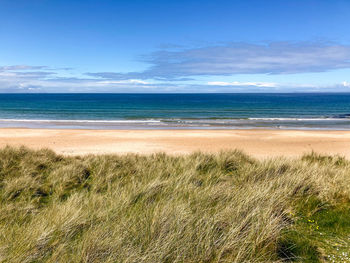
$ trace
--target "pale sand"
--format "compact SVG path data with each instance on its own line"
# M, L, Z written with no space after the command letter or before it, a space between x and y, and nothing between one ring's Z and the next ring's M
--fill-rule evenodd
M67 155L114 153L118 154L133 153L140 153L144 154L158 152L163 152L174 154L190 153L194 151L215 152L228 149L239 149L258 158L281 156L295 157L312 151L330 155L338 154L350 158L350 131L324 131L270 130L66 130L44 129L10 129L2 128L0 132L0 147L7 145L19 146L24 145L35 149L44 148L49 148L59 153Z

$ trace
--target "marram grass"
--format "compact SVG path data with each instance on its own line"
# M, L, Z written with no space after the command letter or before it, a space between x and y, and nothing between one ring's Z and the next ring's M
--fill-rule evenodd
M49 150L32 151L26 148L13 148L7 147L0 150L0 262L192 262L350 262L350 162L340 157L326 157L312 153L299 159L288 160L283 158L258 161L238 151L224 152L213 154L196 153L182 156L170 156L165 154L143 155L108 155L77 157L63 157Z

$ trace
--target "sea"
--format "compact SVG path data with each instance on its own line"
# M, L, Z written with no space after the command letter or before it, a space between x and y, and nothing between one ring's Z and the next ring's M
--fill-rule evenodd
M350 130L350 93L291 93L227 94L100 94L87 94L0 94L0 127L46 128L67 129L272 129L337 130Z

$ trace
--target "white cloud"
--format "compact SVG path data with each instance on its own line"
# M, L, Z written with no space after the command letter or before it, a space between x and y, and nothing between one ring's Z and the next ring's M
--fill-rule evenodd
M147 81L141 78L116 79L110 78L103 78L103 76L98 76L86 78L79 74L71 74L70 77L62 77L68 75L63 73L58 69L54 70L47 67L41 70L37 67L25 66L8 66L0 67L0 92L327 92L348 92L350 87L350 82L346 81L334 83L323 84L318 85L305 83L304 84L254 81L214 81L204 82L197 80L194 82L167 82L151 80ZM258 77L252 77L253 80Z
M125 80L115 81L111 80L101 81L98 83L105 84L143 84L145 85L150 83L142 80L134 79L128 79L130 80Z
M276 83L264 82L236 82L238 81L230 82L225 82L215 81L213 82L208 82L207 84L211 86L245 86L262 87L270 87L272 88L280 86Z

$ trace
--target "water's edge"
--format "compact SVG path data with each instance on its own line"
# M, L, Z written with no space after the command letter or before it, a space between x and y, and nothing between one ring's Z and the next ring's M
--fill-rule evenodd
M350 119L330 118L310 118L306 119L294 118L250 118L246 119L161 119L151 119L129 120L59 120L19 119L0 119L0 128L37 128L60 129L284 129L289 130L293 129L310 130L350 130Z

